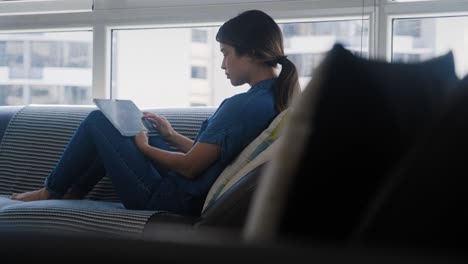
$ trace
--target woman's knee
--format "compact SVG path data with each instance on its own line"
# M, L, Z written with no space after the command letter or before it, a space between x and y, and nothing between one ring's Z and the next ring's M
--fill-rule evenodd
M94 110L90 112L84 121L87 123L91 123L95 125L109 125L110 123L106 116L103 114L101 110Z
M96 120L101 121L104 117L105 119L105 117L101 110L97 109L96 110L92 110L88 115L86 118L86 120Z
M83 124L86 127L92 126L93 127L99 127L104 128L102 127L112 126L111 124L105 116L101 111L102 110L94 110L90 112L83 122Z

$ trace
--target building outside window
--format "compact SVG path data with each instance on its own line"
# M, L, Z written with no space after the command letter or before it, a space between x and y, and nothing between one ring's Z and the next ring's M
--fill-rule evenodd
M452 51L454 55L457 74L461 78L468 73L468 61L464 58L468 58L468 16L455 16L451 17L411 18L394 19L393 24L392 51L392 61L408 63L420 62L446 53Z
M207 68L203 66L192 66L191 69L191 77L195 79L207 79Z
M206 30L196 29L192 29L192 42L205 43L209 42L208 41L208 33Z
M92 75L92 31L71 31L67 32L16 33L0 34L0 105L50 104L92 104L92 93L91 89Z

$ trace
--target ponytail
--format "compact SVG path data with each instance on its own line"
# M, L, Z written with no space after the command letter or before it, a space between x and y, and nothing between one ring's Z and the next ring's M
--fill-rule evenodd
M299 84L298 79L298 74L295 65L285 56L281 56L276 62L282 66L280 74L278 77L275 89L275 106L277 111L280 112L284 110L290 106L294 99L300 92Z

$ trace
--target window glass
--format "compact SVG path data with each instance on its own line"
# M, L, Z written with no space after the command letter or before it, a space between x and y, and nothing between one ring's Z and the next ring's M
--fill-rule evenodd
M198 29L192 29L192 42L207 43L208 39L208 33L206 30Z
M468 16L458 16L456 17L442 17L428 18L406 19L395 19L393 23L392 54L392 61L399 62L420 62L446 53L452 51L454 55L457 74L461 78L468 73L468 61L465 59L468 58Z
M225 99L235 94L247 91L250 86L244 85L237 87L232 86L221 68L222 54L219 50L219 44L215 39L218 27L200 27L194 28L131 29L112 30L112 97L120 99L132 99L140 108L161 107L218 106ZM304 87L313 76L313 72L316 66L320 64L326 52L337 42L341 43L356 54L367 57L369 40L368 35L369 20L348 20L344 21L311 22L303 23L279 23L284 36L285 53L296 66L298 70L301 86Z
M11 33L0 35L0 105L45 104L92 104L92 93L91 89L92 75L92 31L74 31L70 32Z
M191 69L191 77L194 79L207 79L207 71L206 67L202 66L192 66Z

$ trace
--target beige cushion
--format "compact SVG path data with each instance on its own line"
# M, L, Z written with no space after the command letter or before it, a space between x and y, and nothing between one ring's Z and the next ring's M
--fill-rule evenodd
M203 211L212 204L225 192L244 176L249 172L265 162L271 160L274 149L274 143L278 137L282 128L288 112L290 112L288 108L280 113L270 124L268 128L266 129L245 148L231 164L226 167L214 183L211 188L207 196L203 207Z

